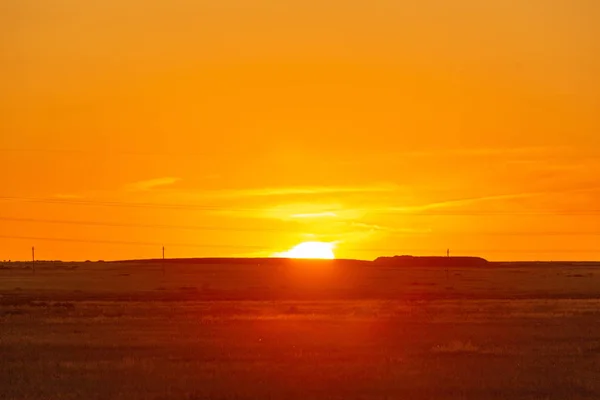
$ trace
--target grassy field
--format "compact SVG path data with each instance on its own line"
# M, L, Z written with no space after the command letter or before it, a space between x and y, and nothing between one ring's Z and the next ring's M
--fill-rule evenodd
M356 264L300 262L276 266L238 265L165 265L140 263L39 263L34 276L27 264L8 263L0 271L0 399L418 399L600 399L600 269L591 264L492 264L486 269L395 269Z

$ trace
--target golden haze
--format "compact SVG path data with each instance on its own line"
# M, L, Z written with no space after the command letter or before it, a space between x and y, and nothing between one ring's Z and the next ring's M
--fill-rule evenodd
M270 255L309 241L335 242L337 258L368 258L396 254L472 254L494 259L598 259L600 228L600 122L598 118L600 79L600 3L593 1L534 1L520 2L465 0L391 1L253 1L229 0L214 2L107 0L102 2L5 0L0 10L0 259L28 259L32 244L44 259L109 259L159 257L164 243L169 257Z

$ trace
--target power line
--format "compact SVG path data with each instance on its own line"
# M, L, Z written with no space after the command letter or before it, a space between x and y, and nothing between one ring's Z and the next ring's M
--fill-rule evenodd
M132 241L61 238L22 236L0 235L0 238L7 239L35 241L65 242L95 244L110 244L138 246L154 246L159 247L164 245L158 242ZM534 254L589 253L600 253L600 249L594 249L501 249L458 249L454 250L455 254L479 254L483 253L496 254L508 254L512 253L529 254ZM209 244L173 243L165 243L164 246L175 247L200 248L241 249L273 251L273 246L239 245ZM431 248L407 248L400 247L396 248L349 248L344 250L347 252L374 252L391 254L397 254L401 252L434 253L437 251Z
M30 202L51 204L113 207L136 208L165 209L182 210L215 211L252 212L262 211L265 209L259 208L241 208L212 205L186 204L176 203L153 203L133 202L111 201L96 201L90 200L68 199L34 198L5 196L0 196L0 200ZM540 210L518 211L504 211L482 210L460 211L412 211L376 209L362 209L361 211L367 214L422 216L459 216L463 217L470 216L600 216L600 209L578 210ZM340 210L324 210L335 212Z
M281 232L281 229L269 228L238 228L211 226L200 226L180 225L158 224L130 223L120 223L93 221L75 220L53 219L22 218L8 217L0 217L0 221L34 223L60 224L86 226L116 227L133 228L145 228L168 229L194 230L201 231L228 231L251 232Z
M165 229L178 229L183 230L206 231L241 232L266 232L281 233L285 229L277 228L252 228L205 226L181 225L159 224L131 223L109 222L82 220L48 219L9 217L0 217L0 221L12 222L33 223L85 226L136 228ZM396 234L422 236L423 235L459 235L494 236L600 236L600 232L517 232L453 231L397 232L389 231L388 234ZM297 229L293 229L294 232L299 233Z
M462 255L471 255L471 256L484 253L495 254L509 254L513 253L518 254L554 254L571 253L575 254L584 253L596 253L600 254L600 249L597 248L593 249L555 249L551 250L541 249L471 249L459 249L453 250L454 257L458 257ZM440 253L440 249L436 248L422 249L416 249L397 247L399 248L389 249L366 248L360 249L344 249L345 252L367 252L392 253L396 254L409 252L433 254L437 254Z
M111 244L124 245L147 246L161 246L164 244L157 242L133 241L111 240L84 239L66 238L37 237L31 236L22 236L0 235L0 238L7 239L38 241L67 242L77 243L98 244ZM177 247L200 248L223 248L263 250L268 249L268 247L247 245L232 245L210 244L173 243L165 243L164 246Z
M115 201L98 201L71 199L28 198L4 196L0 196L0 200L18 201L39 203L73 205L95 206L114 207L137 208L172 209L191 210L216 211L221 211L225 210L234 211L257 211L260 209L228 208L230 207L191 204L157 203L125 202Z
M160 157L180 157L184 156L195 157L201 157L209 155L211 154L208 152L167 152L145 151L122 150L112 149L101 150L79 149L57 149L59 148L52 149L30 148L0 148L0 152L9 153L35 153L74 154L89 155L91 154L105 157L109 155L139 156Z

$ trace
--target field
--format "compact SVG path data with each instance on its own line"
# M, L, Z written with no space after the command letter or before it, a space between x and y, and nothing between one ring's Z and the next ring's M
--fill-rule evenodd
M197 264L168 262L90 263L37 263L35 275L28 264L5 263L0 271L0 399L443 399L600 399L600 270L596 264L524 263L491 264L485 268L394 268L339 261L335 262L288 262L270 265Z

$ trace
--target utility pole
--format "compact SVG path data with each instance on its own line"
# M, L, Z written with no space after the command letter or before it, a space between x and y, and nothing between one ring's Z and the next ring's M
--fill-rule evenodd
M35 267L35 247L32 247L32 269L34 276L36 272Z
M164 276L165 274L165 248L163 245L162 250L162 270Z

